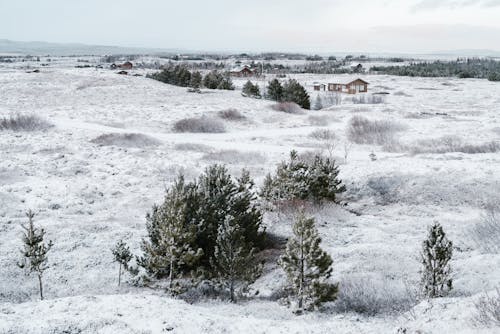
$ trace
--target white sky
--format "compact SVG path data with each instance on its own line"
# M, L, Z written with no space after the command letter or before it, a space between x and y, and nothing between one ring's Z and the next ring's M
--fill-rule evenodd
M174 0L0 0L0 38L28 41L73 42L91 44L168 48L215 51L290 51L313 52L357 51L362 52L425 52L462 49L485 49L500 50L500 0L244 0Z

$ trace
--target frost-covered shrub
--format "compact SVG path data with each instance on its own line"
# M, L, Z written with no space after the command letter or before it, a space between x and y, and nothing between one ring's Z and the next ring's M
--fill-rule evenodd
M407 150L413 154L430 153L440 153L459 152L469 154L494 153L500 151L500 143L493 141L480 144L474 144L464 143L463 139L457 136L451 135L447 135L438 138L426 139L420 140L413 144L410 144Z
M401 131L406 128L402 124L387 120L373 120L373 121L361 116L353 116L348 123L347 134L349 140L358 144L375 144L382 145L392 141L396 132Z
M54 126L42 118L35 115L29 115L17 114L6 117L0 118L0 130L25 131L33 131L44 130Z
M204 133L221 133L225 132L225 127L223 122L214 118L211 118L204 116L197 118L186 118L178 121L174 124L173 128L175 132L181 132Z
M478 223L471 229L470 234L471 238L477 247L486 253L492 253L496 254L500 253L500 213L499 208L492 207L488 209L486 213L482 218L480 222Z
M399 176L382 176L378 177L370 177L367 183L368 187L374 191L377 196L377 200L378 204L385 205L397 202L400 200L399 195L399 190L403 183L403 179Z
M379 95L358 95L360 96L356 96L352 97L352 100L353 104L380 104L385 103L385 99L383 96Z
M327 115L310 115L308 118L309 123L314 126L327 126L333 121L335 121L336 120L332 118Z
M91 140L92 143L103 146L111 146L111 145L123 147L134 147L138 148L143 147L159 145L159 141L153 138L146 135L134 133L111 133L101 135Z
M400 281L389 279L357 275L359 276L347 276L342 279L339 284L339 291L337 300L334 306L335 310L339 312L354 312L370 316L374 316L380 314L398 314L410 310L417 302L416 293L410 291L404 283Z
M180 151L185 151L204 152L209 152L213 149L210 146L202 144L194 143L179 143L174 146L174 149Z
M304 112L300 106L293 102L281 102L271 106L272 110L279 111L292 114L300 114L304 113Z
M247 165L260 164L265 163L266 159L260 152L242 152L235 150L219 150L221 151L210 152L205 154L202 158L204 160L217 161L229 164L249 164Z
M332 130L326 129L319 129L315 130L309 134L309 137L318 140L334 140L337 138L335 134Z
M246 119L246 117L236 109L232 108L228 108L230 109L223 110L218 112L218 116L223 119L231 121L238 121Z
M335 161L317 154L312 161L307 161L300 157L296 151L291 151L289 161L282 161L278 166L275 175L268 174L264 182L261 193L264 198L272 202L300 200L311 201L316 203L320 203L324 201L339 202L338 195L346 190L338 176L339 171Z
M477 323L481 325L492 326L500 326L500 288L497 288L495 292L491 296L487 294L479 298L479 299L475 304L477 314L475 315L475 319Z

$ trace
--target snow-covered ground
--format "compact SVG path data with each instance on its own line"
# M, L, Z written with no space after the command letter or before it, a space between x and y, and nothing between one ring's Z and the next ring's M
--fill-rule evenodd
M239 91L208 91L198 94L139 76L122 76L105 69L78 69L67 66L41 68L41 73L28 73L23 69L11 66L0 69L0 117L18 113L39 115L55 126L47 130L34 132L0 131L0 329L0 333L255 333L395 333L399 327L408 329L407 333L499 333L499 328L482 328L474 323L474 302L480 294L500 286L500 254L486 254L470 239L470 230L479 221L487 203L500 202L500 153L469 154L465 153L415 154L401 150L389 150L377 145L352 145L345 160L346 127L351 117L358 115L373 120L390 120L402 124L405 129L396 134L397 142L410 145L419 140L451 135L460 137L467 144L481 144L500 140L500 85L486 80L379 76L362 76L369 82L370 92L387 92L384 104L353 104L345 94L341 105L302 114L287 114L272 110L270 101L242 97ZM225 163L236 176L243 167L250 170L258 185L293 148L300 152L324 150L324 143L310 136L316 129L328 129L336 133L333 152L340 164L341 176L347 187L347 208L327 207L315 212L324 247L334 259L334 280L342 282L362 275L385 285L419 284L419 252L428 225L438 219L454 244L453 273L455 288L450 297L418 304L411 311L396 315L363 316L355 313L313 313L298 317L268 297L285 282L283 273L271 265L253 287L261 292L257 298L234 305L221 301L206 302L192 305L166 296L162 292L116 284L117 267L112 261L110 249L121 237L138 253L140 240L145 234L145 215L154 203L160 201L166 186L181 171L189 178L197 176L210 163ZM35 277L26 277L16 264L20 255L21 224L29 207L36 212L35 222L45 229L54 246L49 255L50 268L45 275L45 301L38 303ZM241 121L224 121L227 132L215 134L181 134L172 132L173 122L188 117L217 116L218 111L234 108L247 117ZM268 230L286 236L291 233L291 221L285 216L267 214L265 220ZM313 81L326 82L342 80L343 76L293 75L311 90ZM139 141L113 137L112 143L99 141L101 134L144 134ZM368 156L372 152L378 157L374 162ZM245 80L237 80L235 85L240 88ZM313 102L317 93L310 91Z

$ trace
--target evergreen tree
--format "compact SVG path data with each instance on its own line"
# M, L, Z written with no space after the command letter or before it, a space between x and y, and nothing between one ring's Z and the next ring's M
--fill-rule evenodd
M332 268L332 260L330 256L320 248L321 239L318 235L313 218L307 218L301 213L293 227L294 235L287 243L285 252L279 260L279 263L287 275L290 290L296 298L298 310L300 312L305 309L312 309L321 305L322 303L335 300L338 289L338 285L329 283L327 279L331 276Z
M279 80L275 78L268 83L267 93L267 97L272 100L277 101L282 101L283 97L283 88Z
M297 80L293 79L289 79L283 87L283 101L288 102L294 102L300 106L304 109L310 109L310 97L305 89Z
M254 256L255 252L255 248L249 248L249 244L245 240L243 232L235 218L230 215L228 215L218 229L214 255L212 259L212 265L216 272L218 281L230 291L230 301L236 302L235 293L238 284L241 289L245 289L249 284L253 283L260 274L261 270L261 266L255 264Z
M197 71L196 71L191 74L191 77L189 87L190 87L196 90L201 88L203 78L202 77L201 73Z
M323 107L321 96L318 94L316 97L314 105L314 110L321 110Z
M242 92L244 94L251 97L260 97L260 90L257 84L253 84L250 80L248 80L243 87Z
M228 73L226 73L222 78L217 87L217 89L224 90L233 90L235 89L231 79Z
M317 203L326 200L334 202L338 202L337 195L347 190L338 177L339 172L338 168L335 164L335 161L328 158L324 158L320 155L316 155L308 167L308 198Z
M159 278L163 277L167 277L170 291L174 291L174 283L185 266L190 266L195 263L202 255L202 249L193 247L195 239L195 232L192 226L186 226L186 203L184 193L184 184L182 176L176 183L174 187L167 192L164 203L160 206L154 206L152 214L147 216L149 229L149 240L143 240L142 247L144 254L137 262L150 273Z
M452 256L452 242L448 240L442 227L438 222L434 222L434 224L429 228L427 240L423 241L423 250L421 255L423 267L422 273L421 284L423 294L429 298L442 297L446 295L452 288L451 269L449 262Z
M47 254L53 245L52 241L49 241L48 244L44 243L44 239L45 233L44 229L39 229L35 227L33 222L34 214L30 209L26 214L28 218L28 226L22 225L24 232L23 239L24 247L22 251L23 259L18 265L21 268L26 268L29 273L34 273L38 276L40 299L44 300L43 291L42 277L45 270L49 267L47 263Z
M122 267L126 270L128 270L128 265L131 259L132 259L132 255L129 248L123 240L119 240L113 249L111 250L114 257L114 259L119 265L118 286L120 286L121 282Z

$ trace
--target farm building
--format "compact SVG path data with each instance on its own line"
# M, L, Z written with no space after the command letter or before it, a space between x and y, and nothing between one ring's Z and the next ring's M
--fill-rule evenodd
M326 89L326 85L322 83L318 83L316 82L314 83L313 84L314 90L317 91L325 91Z
M125 70L129 70L133 68L133 64L130 62L128 61L120 65L118 65L118 67Z
M253 69L249 66L247 65L243 65L245 66L233 68L230 72L231 75L237 77L247 77L258 76L258 71Z
M368 92L368 85L369 83L359 78L356 79L347 81L348 82L342 83L328 83L328 91L332 91L346 93L350 94L363 93Z

